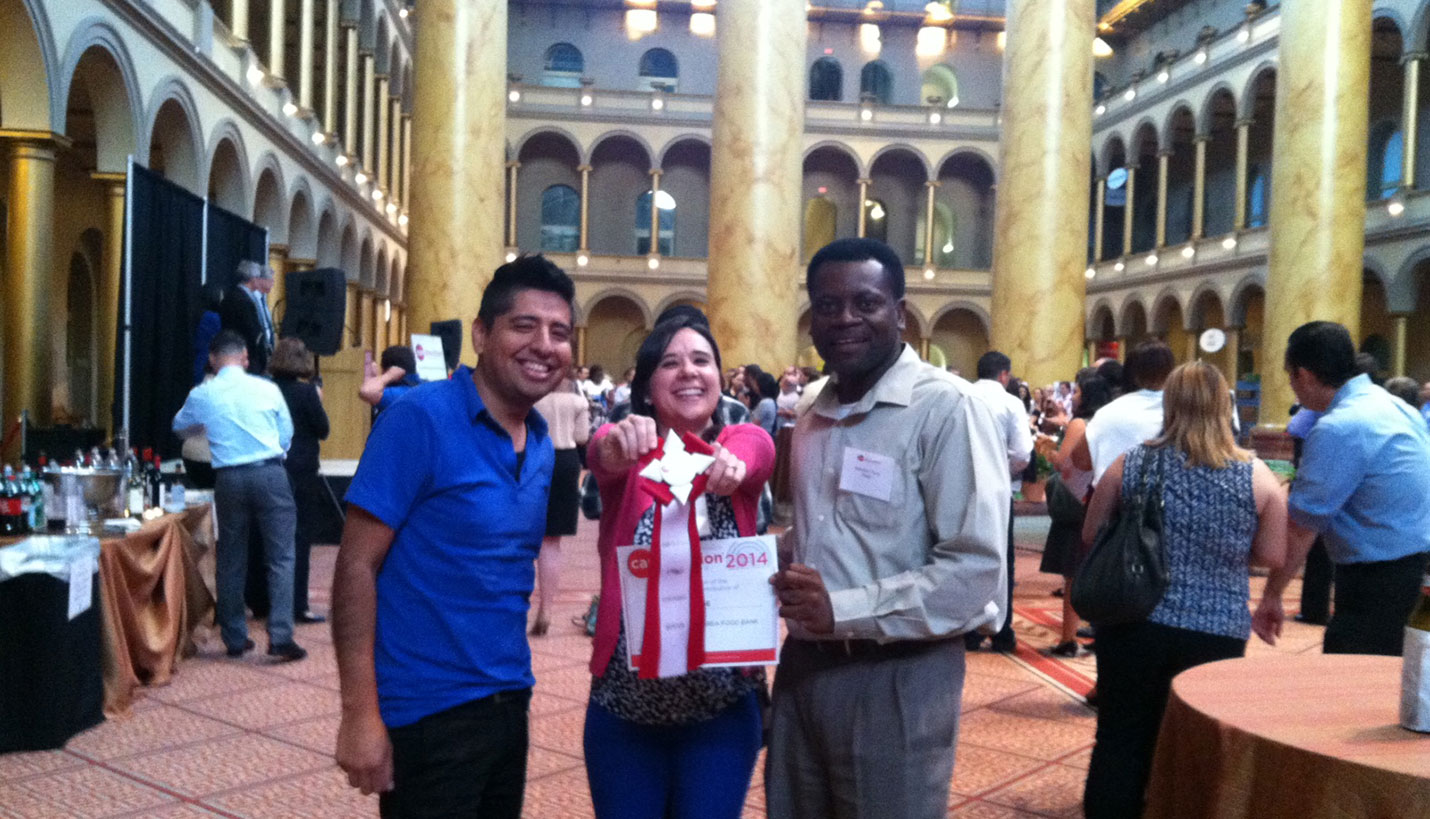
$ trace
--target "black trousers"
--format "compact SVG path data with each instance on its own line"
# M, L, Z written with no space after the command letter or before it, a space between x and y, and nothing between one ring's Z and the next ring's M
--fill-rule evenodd
M1173 677L1184 670L1201 664L1245 655L1245 640L1145 622L1098 627L1096 657L1099 698L1096 737L1085 790L1084 811L1088 819L1124 819L1141 816L1155 746Z
M321 516L328 502L320 475L315 471L289 471L288 475L296 506L294 591L293 600L295 617L306 613L309 608L310 552Z
M1362 563L1338 564L1335 569L1335 613L1329 622L1324 636L1323 649L1325 653L1401 656L1403 646L1403 629L1417 600L1430 553L1416 553L1396 560Z
M479 817L483 819L520 819L523 801L528 745L528 712L531 690L507 691L459 705L388 731L393 750L394 790L380 795L380 815L386 819L425 819L429 817Z
M1334 577L1334 565L1331 561L1321 537L1317 537L1307 556L1303 575L1300 602L1300 613L1303 619L1315 623L1325 624L1329 618L1331 589Z

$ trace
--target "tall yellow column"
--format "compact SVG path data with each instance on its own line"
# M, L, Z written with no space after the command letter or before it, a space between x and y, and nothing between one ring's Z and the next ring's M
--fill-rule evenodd
M281 244L269 244L268 266L273 270L275 277L275 284L266 299L274 326L275 336L277 335L282 314L286 311L286 275L289 269L288 257L289 246Z
M286 32L286 11L285 0L269 0L269 57L268 72L270 80L276 83L282 83L286 75L286 61L284 37Z
M650 193L651 197L651 203L649 217L650 238L648 248L648 255L655 257L660 256L659 233L659 209L657 205L658 196L660 189L660 179L663 171L653 169L648 172L651 179Z
M385 192L390 191L389 167L390 132L388 96L389 76L377 76L374 103L377 121L374 151L374 162L372 174L377 188Z
M1236 121L1235 189L1234 218L1233 229L1238 232L1245 229L1246 225L1249 143L1249 130L1252 122L1249 118ZM1278 108L1280 99L1278 92Z
M1134 200L1137 166L1130 164L1126 166L1127 176L1125 186L1125 202L1123 216L1122 256L1131 255L1134 219Z
M506 247L518 247L517 214L517 185L520 162L514 160L506 163L507 173L507 194L506 198L507 210L507 226Z
M424 0L417 18L416 38L422 45L416 52L414 84L410 253L406 293L411 327L427 328L430 321L457 318L469 323L476 315L482 289L502 259L502 178L504 165L506 105L507 3L472 3L467 0Z
M402 199L403 207L411 208L412 156L413 152L412 129L412 118L410 114L403 114L402 119L402 128L404 149L403 153L402 190Z
M1209 140L1208 136L1199 134L1194 138L1195 158L1193 185L1192 220L1191 234L1190 239L1194 241L1203 237L1204 231L1206 156L1206 147Z
M1406 375L1406 357L1408 322L1408 316L1401 314L1391 316L1392 326L1392 345L1390 367L1391 376L1397 377Z
M358 143L358 59L357 55L358 31L356 25L344 24L345 54L344 81L344 120L342 128L343 152L349 156L356 156Z
M1358 336L1363 268L1369 67L1370 61L1371 0L1341 0L1337 2L1289 4L1283 8L1274 133L1266 307L1262 341L1262 406L1279 410L1294 401L1282 363L1288 335L1301 324L1316 319L1336 321L1348 327L1353 338ZM1278 426L1285 421L1271 412L1262 415Z
M388 112L388 128L390 148L388 159L388 189L389 200L396 204L401 205L400 189L401 185L402 157L404 148L402 137L401 110L401 97L392 96L387 99Z
M0 422L7 431L22 409L28 410L33 421L47 425L51 414L51 333L54 329L50 284L53 267L53 223L56 146L48 134L14 135L8 150L7 238L2 279L4 331L3 413Z
M1225 331L1226 335L1225 346L1227 362L1227 371L1225 375L1234 389L1239 375L1239 357L1241 341L1241 328L1233 326L1228 326Z
M1154 247L1159 249L1165 246L1166 242L1167 197L1170 151L1163 151L1158 154L1158 167L1155 234Z
M921 336L919 339L918 352L921 360L928 361L930 349L930 338Z
M802 156L807 28L804 4L793 2L770 3L763 0L728 0L720 5L717 81L712 129L708 302L712 328L730 361L757 362L774 373L796 360L798 349L795 321L802 284L799 267L802 212Z
M1010 356L1021 376L1031 384L1044 384L1069 377L1079 366L1084 330L1083 312L1091 146L1092 88L1092 41L1095 23L1093 0L1007 0L1007 36L1003 74L1004 98L1000 188L994 235L991 345ZM1133 200L1129 173L1128 202Z
M250 5L249 0L231 0L230 11L229 29L234 38L241 41L247 41L250 36Z
M305 113L313 112L313 92L315 80L314 50L315 51L316 0L301 0L299 8L299 33L298 104Z
M96 363L98 423L101 428L108 428L113 417L112 407L115 385L115 366L122 280L126 189L126 178L124 174L110 173L96 173L92 176L105 185L105 228L100 281L97 290L97 353L98 359Z
M867 229L867 210L866 206L869 187L872 180L868 178L860 178L858 181L858 195L859 199L857 211L858 215L856 235L860 238L865 238Z
M323 79L324 103L322 114L323 130L330 135L338 131L337 115L337 69L339 26L338 19L340 11L339 0L325 0L324 53Z
M1422 52L1413 52L1405 55L1403 62L1404 73L1403 90L1402 135L1402 166L1401 187L1408 189L1415 188L1417 142L1419 103L1418 105L1420 67L1427 55Z
M362 53L359 59L361 66L361 76L360 80L362 99L361 136L362 149L361 156L362 167L369 177L375 179L376 175L374 163L374 139L375 117L374 106L375 96L374 57L373 53Z
M578 250L583 251L589 251L589 182L592 165L582 165L577 168L580 175L580 212Z
M936 267L934 255L935 245L934 232L934 223L936 199L936 190L940 183L936 180L926 180L925 185L926 191L925 214L924 263L925 267L931 269Z
M1096 181L1096 199L1093 216L1094 220L1093 251L1092 263L1095 264L1101 261L1103 252L1103 235L1105 223L1106 176L1099 176Z

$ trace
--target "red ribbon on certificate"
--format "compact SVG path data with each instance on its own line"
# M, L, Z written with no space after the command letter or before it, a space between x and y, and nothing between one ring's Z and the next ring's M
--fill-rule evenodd
M702 560L697 522L694 509L697 499L703 495L709 477L703 473L693 478L691 491L683 504L672 492L668 484L642 477L638 478L640 489L653 497L657 505L654 515L649 577L646 595L642 646L638 664L638 678L653 679L660 677L661 635L662 530L663 511L674 503L678 507L672 511L681 514L688 537L690 554L689 589L689 634L687 642L685 672L698 668L705 662L704 634L705 630L705 604L703 591ZM699 438L685 432L680 439L688 452L713 456L715 450ZM637 465L642 468L663 456L665 442L663 438L654 450Z

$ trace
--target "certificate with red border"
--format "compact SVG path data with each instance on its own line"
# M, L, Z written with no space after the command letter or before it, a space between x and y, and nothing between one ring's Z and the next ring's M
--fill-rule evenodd
M708 540L701 543L703 585L705 601L705 667L744 666L774 664L778 658L779 626L775 593L768 580L777 570L776 538L770 535L756 537ZM648 547L624 546L616 549L622 596L622 613L630 665L637 669L642 645L650 553Z

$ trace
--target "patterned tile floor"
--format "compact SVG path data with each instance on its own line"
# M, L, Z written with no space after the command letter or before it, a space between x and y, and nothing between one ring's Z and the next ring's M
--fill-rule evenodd
M332 759L339 707L335 661L326 625L299 626L297 640L311 651L306 661L283 665L271 664L261 654L227 660L215 636L204 639L199 656L184 663L169 686L147 690L127 719L110 721L74 737L62 751L0 755L0 817L343 817L376 815L376 801L349 788ZM1015 618L1021 648L1010 656L981 651L969 657L957 761L949 804L950 816L988 818L1077 815L1096 719L1080 700L1096 676L1091 655L1068 661L1048 657L1045 649L1056 641L1060 602L1049 595L1057 579L1036 572L1042 537L1038 519L1020 519ZM581 747L590 642L571 622L598 587L594 524L584 521L579 535L565 543L565 581L551 634L532 642L537 685L531 712L531 741L525 815L537 819L591 816ZM1273 649L1252 638L1250 653L1317 651L1321 629L1290 623L1281 645ZM335 547L319 547L313 553L313 606L326 611ZM744 810L747 818L765 815L759 767Z

